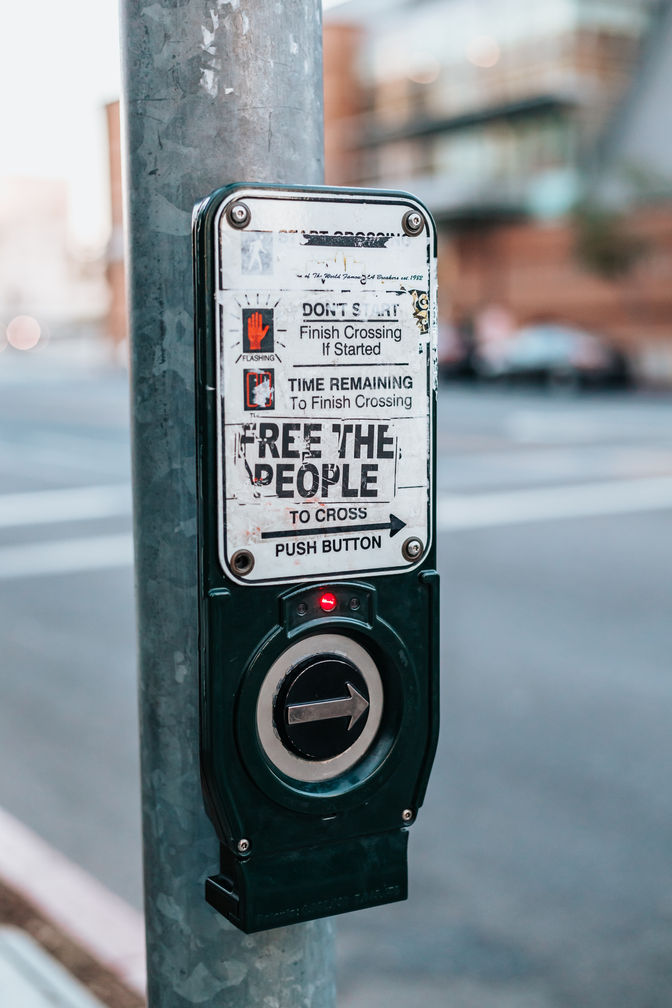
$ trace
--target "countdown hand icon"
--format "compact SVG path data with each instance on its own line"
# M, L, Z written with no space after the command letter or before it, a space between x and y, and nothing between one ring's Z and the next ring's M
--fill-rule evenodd
M263 326L262 316L260 312L254 312L248 317L247 326L247 333L250 349L255 351L260 349L260 345L269 330L269 325Z

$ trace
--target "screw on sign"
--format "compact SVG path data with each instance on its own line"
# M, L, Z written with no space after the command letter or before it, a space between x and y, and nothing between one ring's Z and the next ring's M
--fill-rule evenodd
M405 559L411 562L417 559L421 554L423 550L423 543L417 537L411 537L404 542L402 546L402 553Z
M417 236L424 230L424 220L422 216L419 212L412 210L403 215L402 222L403 230L410 236Z
M229 210L227 216L232 226L239 228L243 228L249 223L251 215L249 209L246 204L240 202L232 205Z

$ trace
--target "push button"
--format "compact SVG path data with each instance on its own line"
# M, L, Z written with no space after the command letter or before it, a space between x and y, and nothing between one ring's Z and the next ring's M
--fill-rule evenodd
M261 684L256 710L257 738L269 762L276 770L298 781L313 782L331 780L348 770L367 754L377 735L381 722L384 701L381 675L371 654L357 642L343 634L324 633L306 637L292 644L273 661Z
M291 670L277 697L275 707L275 722L281 736L290 749L307 759L324 760L341 755L355 743L365 729L370 707L368 690L365 679L352 661L336 655L322 655L306 659Z

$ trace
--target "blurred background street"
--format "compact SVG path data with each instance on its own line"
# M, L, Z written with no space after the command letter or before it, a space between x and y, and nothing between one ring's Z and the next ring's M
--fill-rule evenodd
M611 393L583 397L443 384L439 394L439 552L443 591L442 650L443 723L438 758L424 809L410 836L410 902L345 916L337 921L341 1002L344 1008L407 1006L581 1008L668 1008L672 979L669 933L672 922L672 796L668 782L672 764L669 596L672 565L672 401L651 395ZM141 908L139 790L130 532L127 381L124 372L77 347L47 348L29 359L13 350L3 356L0 401L1 496L0 599L3 627L0 721L0 804L132 904ZM541 490L552 488L572 516L553 517Z
M325 0L324 50L327 183L409 189L425 201L436 219L440 241L438 493L439 561L442 580L442 735L425 807L410 833L409 902L348 915L337 920L340 1008L668 1008L672 1002L672 620L672 145L668 111L672 84L672 0L508 0ZM0 193L0 806L139 910L142 902L128 393L116 2L101 0L96 29L107 45L87 46L90 13L83 0L67 0L61 10L37 0L31 50L41 75L25 74L24 25L13 7L0 40L0 79L13 99L2 107Z

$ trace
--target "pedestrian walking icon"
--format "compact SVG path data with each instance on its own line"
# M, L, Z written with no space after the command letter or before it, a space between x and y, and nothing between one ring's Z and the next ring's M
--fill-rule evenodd
M241 235L241 271L245 274L267 274L272 272L272 257L273 253L272 238L270 233L253 233Z

